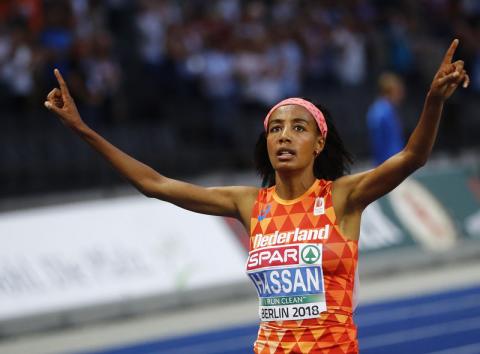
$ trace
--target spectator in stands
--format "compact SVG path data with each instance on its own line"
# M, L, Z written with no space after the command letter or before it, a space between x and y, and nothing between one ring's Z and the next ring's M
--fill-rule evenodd
M401 103L405 95L405 91L403 83L400 77L392 73L385 72L381 75L378 81L379 96L370 107L367 114L367 123L369 134L371 150L374 160L375 165L379 165L390 157L403 149L405 143L401 123L397 113L396 106Z
M164 1L161 2L148 0L139 2L138 9L135 19L138 40L137 44L138 48L137 50L139 62L139 79L138 84L143 86L147 89L135 94L139 114L148 119L155 119L161 116L162 101L158 99L158 95L165 95L165 88L168 87L168 79L170 79L169 69L167 58L167 30L168 26L175 22L174 15L171 14L176 11Z
M221 147L232 147L233 143L236 126L236 117L238 109L236 98L236 84L234 74L234 60L230 48L228 48L228 41L223 41L219 38L209 38L207 46L205 50L199 59L201 69L199 73L203 96L208 102L210 133L210 137L215 145Z
M120 66L116 59L112 54L112 39L108 33L98 33L95 37L91 39L91 53L83 59L82 66L82 70L84 74L85 84L88 94L89 103L91 107L92 119L108 123L112 123L121 120L123 115L121 110L117 108L122 102L120 98L121 90L121 82L122 78Z
M359 30L358 25L354 19L348 18L341 24L334 29L332 35L332 40L336 49L336 74L341 83L347 86L357 86L362 84L366 77L366 59L366 47L365 38L362 32Z
M4 87L4 94L7 98L4 109L5 108L12 113L24 113L29 105L29 98L33 90L34 85L33 76L33 67L34 55L27 31L18 26L9 33L11 37L6 37L0 38L0 88ZM25 119L23 117L17 120L20 122Z

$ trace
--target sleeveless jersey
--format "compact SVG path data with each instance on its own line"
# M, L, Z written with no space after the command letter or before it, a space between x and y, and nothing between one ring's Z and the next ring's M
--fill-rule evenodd
M316 180L312 186L299 198L292 200L282 200L275 192L275 186L260 190L252 211L249 255L246 266L248 275L254 284L259 296L259 305L260 327L253 351L258 354L291 353L353 354L358 353L357 330L352 317L353 298L358 252L358 242L346 239L341 233L337 224L332 202L332 181Z

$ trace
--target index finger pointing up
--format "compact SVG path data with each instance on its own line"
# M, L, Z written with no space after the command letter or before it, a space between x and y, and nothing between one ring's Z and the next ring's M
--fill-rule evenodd
M444 63L451 63L455 52L457 47L459 43L459 41L458 39L454 39L451 44L444 57L443 62Z
M64 97L68 95L69 95L69 91L67 85L58 69L54 69L54 73L59 84L62 95Z

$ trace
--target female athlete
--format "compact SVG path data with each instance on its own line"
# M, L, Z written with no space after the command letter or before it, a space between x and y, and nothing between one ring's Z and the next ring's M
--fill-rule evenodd
M254 347L254 353L358 353L357 331L352 319L353 298L361 214L367 205L389 192L416 170L425 164L434 144L444 103L460 85L468 87L469 79L462 60L451 62L459 41L454 40L446 53L429 89L419 121L403 150L372 170L352 175L344 175L350 159L330 122L325 119L326 113L304 99L287 99L274 106L264 120L265 131L257 145L257 167L267 188L239 186L206 188L167 178L113 146L84 123L59 71L54 72L60 86L48 94L44 105L100 154L144 195L167 201L194 212L238 218L250 234L250 249L247 265L247 272L259 295L260 329Z

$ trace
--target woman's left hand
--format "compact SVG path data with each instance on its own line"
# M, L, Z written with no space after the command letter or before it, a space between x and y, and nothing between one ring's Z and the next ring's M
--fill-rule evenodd
M464 69L464 61L459 60L452 63L453 57L460 41L456 38L451 44L445 55L441 64L436 74L435 75L431 85L429 95L432 97L438 98L444 101L450 97L455 91L459 85L463 83L464 88L468 87L470 80L468 75Z

